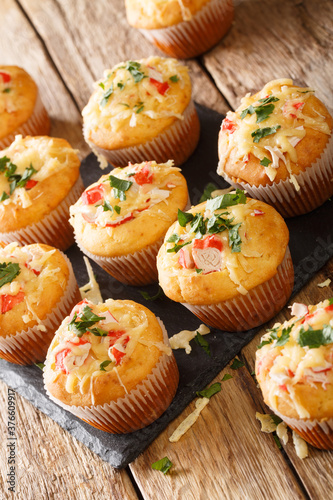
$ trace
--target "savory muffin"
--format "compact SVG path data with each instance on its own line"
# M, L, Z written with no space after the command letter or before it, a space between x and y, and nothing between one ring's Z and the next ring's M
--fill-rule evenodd
M284 220L272 207L264 203L246 198L242 191L235 192L219 196L192 208L187 212L179 211L178 220L169 229L157 258L157 265L160 285L167 296L175 301L180 302L207 324L228 331L241 331L260 325L275 315L286 303L291 293L293 284L293 268L288 247L289 233Z
M0 357L17 364L31 364L37 361L43 361L50 343L60 323L80 298L80 293L73 272L71 264L65 255L55 248L42 244L34 244L20 247L17 243L12 243L5 246L0 245Z
M34 81L26 71L16 66L6 66L0 65L0 150L10 145L14 140L16 135L47 135L50 130L50 124L49 117L43 105L39 95L38 89Z
M56 403L97 428L113 433L127 433L146 426L158 418L170 404L176 392L179 377L177 365L168 342L168 336L161 322L144 306L128 300L123 301L110 299L96 306L85 299L75 306L70 316L64 319L50 346L45 363L44 380L47 393Z
M119 168L113 170L111 175L104 175L95 183L87 188L75 205L70 208L71 217L70 222L74 228L76 242L81 250L119 281L134 285L143 285L157 281L156 256L168 228L177 218L178 209L184 210L188 200L187 184L179 169L172 166L172 160L162 165L153 161L139 164L131 164L123 169Z
M331 298L313 306L307 306L303 304L294 304L292 308L292 318L282 324L277 324L263 336L256 354L256 376L263 394L266 404L305 440L317 448L328 449L333 449L333 303Z
M271 81L258 93L252 96L248 94L242 101L241 106L234 112L229 112L222 123L219 139L219 159L218 173L235 187L242 187L253 197L271 204L285 217L306 213L321 205L333 194L333 153L332 118L323 103L315 97L313 89L295 86L290 78Z
M74 241L72 229L68 221L69 213L69 206L77 200L83 190L83 184L79 174L80 161L75 151L65 139L45 137L16 136L15 141L5 150L0 153L0 240L6 242L17 241L22 244L38 242L50 244L63 250L69 247Z
M232 0L125 0L127 18L130 25L140 30L148 40L170 56L183 59L196 56L212 48L228 31L233 20L234 11Z
M139 61L131 61L120 63L111 70L105 70L103 79L95 83L95 90L82 112L84 137L95 153L101 157L101 167L106 166L106 160L116 166L126 166L130 160L134 163L154 159L160 164L172 158L177 166L182 163L191 155L196 146L199 138L199 120L191 96L191 84L187 68L175 60L157 57L150 57Z

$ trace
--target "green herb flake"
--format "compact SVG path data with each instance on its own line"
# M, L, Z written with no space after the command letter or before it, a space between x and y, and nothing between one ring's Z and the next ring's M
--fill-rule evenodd
M227 373L227 374L224 375L222 379L222 382L226 381L233 378L232 375L231 375Z
M174 75L169 78L170 80L171 81L175 83L176 83L178 82L180 78L179 79L178 75Z
M98 85L104 90L105 90L105 86L103 82L100 82Z
M227 207L246 203L246 197L244 191L237 189L235 193L229 193L222 195L216 197L207 201L206 205L206 209L212 212L216 210L227 208Z
M273 422L276 426L280 424L282 421L282 419L276 415L274 414L270 414L270 417Z
M68 326L69 330L73 331L78 337L82 337L83 334L87 332L90 327L102 320L106 317L102 317L95 314L89 306L85 306L79 314L75 313L73 318Z
M210 182L205 187L202 195L199 201L199 203L201 203L211 198L212 192L218 189L218 188L215 184Z
M333 305L333 297L329 299L329 305Z
M275 107L274 104L266 104L268 105L259 106L255 108L255 112L257 116L256 123L259 123L265 120L271 115L274 110Z
M110 175L109 178L110 185L113 189L113 196L116 198L122 200L120 201L125 201L126 197L125 192L130 189L131 185L132 186L133 182L125 180L120 179L114 176Z
M102 371L106 372L105 368L113 361L110 360L107 360L103 361L100 365L100 371Z
M210 356L211 356L210 348L209 344L203 336L197 331L197 333L195 337L194 338L195 342L201 347L202 347L205 352Z
M10 93L11 92L11 88L5 88L3 91L3 93Z
M130 107L129 104L125 103L119 103L119 104L124 106L128 108Z
M100 106L103 107L107 104L110 97L113 93L113 83L112 81L111 85L107 91L105 91L102 100L100 102Z
M265 166L263 167L268 167L272 162L269 158L265 157L260 161L260 165Z
M189 241L178 245L177 243L174 247L168 249L167 252L168 253L174 253L172 252L178 253L179 250L185 246L191 243L191 241Z
M2 202L10 197L9 196L4 190L0 198L0 202Z
M165 295L161 287L159 287L159 289L157 293L155 295L151 296L150 296L148 292L141 290L140 289L140 293L145 300L150 301L154 301L156 300L165 298Z
M240 115L241 119L244 119L249 113L250 115L254 114L255 110L253 106L254 105L250 105L249 107L243 110L242 110Z
M141 67L141 64L137 62L133 61L128 61L125 68L130 73L133 78L135 83L139 83L142 79L147 78L147 75L144 74L144 72L140 71Z
M241 246L242 242L241 238L239 234L239 227L241 226L241 222L228 229L229 243L231 250L232 253L237 253L241 252Z
M177 234L175 233L171 235L166 241L171 243L175 242L173 243L178 243L181 239L181 237Z
M275 125L277 126L260 128L251 133L252 138L253 136L253 141L254 143L258 143L261 139L269 135L271 135L277 132L281 127L280 125Z
M10 161L10 159L8 157L4 156L2 157L0 157L0 172L4 172L6 169L7 163L11 162Z
M10 262L9 263L3 262L5 263L0 263L0 288L6 284L12 282L20 273L21 272L19 264Z
M45 364L41 362L37 363L34 363L35 365L36 366L43 371L43 370L45 366Z
M165 457L155 462L151 465L152 469L157 470L163 472L163 474L167 474L167 473L173 465L171 461L170 461L168 457Z
M277 435L274 432L273 437L279 449L282 449L282 446L280 441Z
M119 215L121 211L121 206L120 208L117 204L116 206L115 204L114 209L118 215Z
M109 201L105 199L103 205L102 204L103 208L103 211L111 211L113 214L113 208Z
M140 105L139 108L138 106L135 112L137 114L138 114L143 111L144 107L144 105Z
M244 366L244 363L237 358L236 357L233 361L233 362L230 367L231 369L236 370Z
M221 384L220 382L216 382L209 387L201 391L199 391L196 393L198 397L203 397L210 398L217 393L221 391Z
M194 219L194 215L190 213L184 212L179 209L178 210L178 221L181 227L184 227L190 222Z
M96 336L103 337L107 336L108 335L108 331L106 331L100 328L96 327L94 328L88 328L88 330L86 330Z
M203 269L198 269L196 268L195 270L197 274L201 274L203 271Z
M270 103L279 101L279 98L278 98L274 96L268 96L268 97L261 99L260 99L257 101L263 104L261 105L265 105Z
M30 179L34 173L38 173L37 172L32 165L31 163L30 166L27 168L25 170L20 180L17 181L17 187L25 187L26 184Z
M263 346L268 345L272 343L273 339L268 339L270 340L266 340L260 341L262 342L258 345L257 349L261 349Z
M310 325L306 331L303 326L302 326L299 332L298 343L301 347L318 348L323 345L327 345L333 342L333 328L329 325L324 325L322 329L314 330Z
M117 86L120 90L123 90L125 88L125 84L123 82L119 82L118 81Z
M278 337L276 342L275 346L281 346L285 345L288 341L290 337L290 333L293 325L292 325L287 328L283 328L280 337Z

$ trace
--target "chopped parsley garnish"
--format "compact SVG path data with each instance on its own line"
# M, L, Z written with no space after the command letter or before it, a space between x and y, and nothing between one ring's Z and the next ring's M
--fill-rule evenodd
M173 465L171 461L170 461L168 457L165 457L155 462L151 465L152 469L157 470L163 472L163 474L166 474L170 469Z
M253 115L255 112L257 116L256 123L259 123L267 119L274 110L275 106L274 106L273 102L279 101L279 99L273 96L258 100L262 104L255 106L251 105L245 109L241 113L241 119L244 119L248 114Z
M282 329L282 331L281 335L277 339L275 346L281 346L285 345L288 341L290 337L290 333L292 329L292 325L290 326Z
M222 195L216 197L207 201L206 208L212 212L219 209L222 209L239 204L246 204L246 197L244 191L237 189L235 193L229 193Z
M0 172L4 172L5 177L7 178L10 184L10 196L17 187L25 187L28 181L29 181L33 174L37 172L32 165L32 164L23 171L22 177L20 174L16 174L17 166L11 162L11 160L5 156L0 159ZM4 191L0 200L0 201L4 201L8 197L8 194L6 198Z
M125 84L123 82L119 82L118 81L117 86L120 90L123 90L125 88Z
M199 391L196 393L198 397L203 397L210 398L217 393L221 391L221 384L220 382L216 382L209 387L201 391Z
M231 369L236 370L244 366L244 363L237 358L236 357L230 367Z
M274 414L270 414L270 417L272 421L273 421L276 426L280 424L282 421L282 419L276 415Z
M333 342L333 328L329 325L324 325L322 329L314 330L310 325L306 331L303 326L302 326L299 332L298 343L302 348L306 346L311 349L313 348L317 348L323 345L327 345Z
M231 248L231 252L233 253L237 253L241 251L241 245L242 241L240 236L239 233L239 228L241 225L241 223L239 223L232 226L232 227L228 229L229 240L229 244Z
M4 190L0 198L0 202L1 202L9 198L9 196Z
M265 166L263 167L268 167L272 162L269 158L265 157L260 161L260 165Z
M171 253L175 252L176 253L182 248L187 245L191 243L191 241L189 241L178 245L177 243L174 247L167 250L167 253Z
M333 305L333 297L329 299L329 305Z
M159 287L159 289L157 293L155 295L151 296L145 291L140 290L140 293L145 300L150 301L154 301L159 299L163 299L165 296L165 295L161 287Z
M120 179L114 176L110 175L109 177L110 185L113 189L113 196L116 198L120 199L121 201L125 201L126 197L125 192L132 186L133 182L125 180Z
M215 184L210 182L205 186L204 191L199 201L199 203L201 203L211 198L211 196L212 192L218 189L218 188Z
M178 210L178 221L181 227L184 227L190 222L194 219L194 215L190 213L184 212L179 209Z
M70 330L74 332L78 337L82 337L83 334L87 332L89 328L90 328L95 324L104 319L106 317L101 317L95 314L90 307L86 305L83 309L79 314L75 313L73 318L68 326Z
M254 143L258 143L261 139L269 135L271 135L277 132L281 127L280 125L275 125L277 126L260 128L251 133L252 138L253 136L253 141Z
M104 93L102 100L100 102L100 106L103 107L106 105L110 97L113 93L113 83L112 81L111 85L107 91L105 92Z
M279 449L283 448L282 447L279 437L278 437L274 432L273 437Z
M121 211L121 206L120 208L117 204L116 206L115 204L114 209L118 215L119 215Z
M9 88L5 88L3 91L3 93L10 93L11 89Z
M119 103L119 104L124 106L128 108L130 107L129 104L125 103Z
M0 288L4 285L8 283L11 283L20 273L21 272L19 264L10 262L8 263L4 262L6 263L0 263Z
M283 328L280 336L278 338L278 333L279 327L277 327L267 331L267 333L270 333L268 340L264 340L259 344L258 349L260 349L265 345L271 344L274 340L278 340L277 341L275 345L278 346L282 346L286 344L288 342L293 325L288 326L290 327L284 328Z
M98 336L103 337L108 335L108 331L106 331L100 328L96 327L94 328L88 328L87 332L88 331L96 336Z
M195 270L197 274L201 274L203 271L203 269L200 269L196 268Z
M105 87L105 86L103 82L101 82L98 84L104 91Z
M109 360L106 360L100 364L100 371L106 371L105 368L113 361Z
M222 382L233 378L232 375L231 375L227 373L227 374L224 375L222 379Z
M279 98L275 97L271 95L272 96L265 97L267 98L259 99L258 103L259 102L263 104L261 105L265 105L270 103L279 101Z
M126 66L125 69L129 71L133 78L135 83L139 83L142 79L147 78L147 74L146 76L141 70L140 72L141 66L141 64L137 62L133 61L129 61Z
M103 211L111 211L113 214L113 208L109 201L105 199L103 205Z
M43 371L43 370L45 366L45 364L41 362L37 363L35 363L35 367L36 366Z
M175 233L167 239L167 242L173 242L178 243L181 239L181 237L177 234Z
M32 165L31 163L30 166L27 168L25 170L20 180L17 181L17 187L25 187L26 184L33 174L37 172Z
M209 344L203 336L197 331L197 333L194 339L197 344L201 347L202 347L205 352L210 356L211 355L210 351L210 347Z
M174 75L169 78L169 79L173 82L175 83L179 81L179 79L178 75Z
M141 103L142 104L138 104L134 106L134 110L136 107L135 113L138 114L142 111L143 111L144 107L145 106Z

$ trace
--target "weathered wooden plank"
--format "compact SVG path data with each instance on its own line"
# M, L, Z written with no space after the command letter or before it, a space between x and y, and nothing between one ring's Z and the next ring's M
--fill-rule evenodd
M85 106L92 92L92 83L102 75L104 70L124 60L145 58L153 54L164 55L152 45L136 30L128 25L125 14L124 2L120 0L93 2L86 0L78 2L70 2L66 0L46 0L41 3L39 0L18 0L38 30L63 77L81 109ZM228 106L212 82L196 61L192 60L187 63L192 70L193 92L194 99L200 103L224 113L228 110Z
M246 93L261 89L266 82L274 79L288 77L292 78L299 84L313 87L316 91L316 95L329 105L332 105L332 90L333 34L331 24L333 16L333 3L328 0L297 0L236 0L235 21L231 30L215 49L204 56L204 63L214 79L218 87L233 108L238 108L241 99Z

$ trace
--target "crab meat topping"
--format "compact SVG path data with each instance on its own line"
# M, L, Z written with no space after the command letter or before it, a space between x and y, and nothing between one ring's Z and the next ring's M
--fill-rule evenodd
M211 235L201 239L195 239L193 243L192 252L193 257L196 269L202 269L202 274L207 274L212 272L221 271L222 255L222 251L223 245L221 240L215 235Z
M192 255L190 251L187 247L183 247L179 252L178 262L180 266L186 269L191 269L195 267L194 261Z
M290 308L291 310L291 315L294 316L301 317L306 315L309 311L308 312L308 307L304 304L295 302Z

